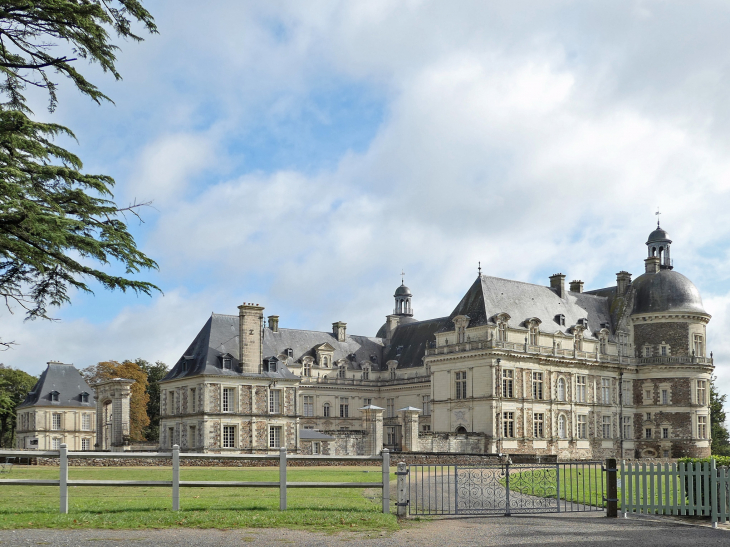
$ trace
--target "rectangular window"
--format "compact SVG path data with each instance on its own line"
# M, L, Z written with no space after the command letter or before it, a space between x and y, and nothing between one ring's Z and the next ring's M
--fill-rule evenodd
M170 415L174 415L175 413L175 393L171 390L168 394L169 405L168 414Z
M346 418L349 417L349 399L347 398L340 398L340 412L339 416L342 418Z
M312 454L315 455L319 455L321 452L321 443L316 441L312 443Z
M364 398L363 401L363 405L365 406L369 406L373 404L372 402L372 398Z
M707 439L707 416L698 416L698 439Z
M234 396L235 398L234 388L223 388L222 407L222 412L233 412L234 408Z
M174 444L174 427L170 427L169 429L168 427L168 432L169 448L172 448Z
M663 356L667 356L667 346L661 346L661 355Z
M587 415L577 415L577 435L579 439L587 439Z
M577 386L576 394L576 398L577 402L584 403L587 401L587 380L586 376L581 375L576 377L576 388Z
M431 415L431 399L430 395L426 395L422 397L422 404L423 416L427 416Z
M362 372L362 379L365 380L369 380L369 369L365 368Z
M544 413L534 413L533 416L533 434L535 438L542 438L544 435Z
M81 450L83 451L87 451L91 449L91 440L88 438L82 438L81 443Z
M59 413L53 413L52 416L52 430L61 430L61 414Z
M431 426L427 424L426 424L422 426L422 431L426 432L430 432L431 430Z
M513 396L514 370L502 370L502 396L506 398L512 398Z
M669 437L669 428L664 427L663 429L662 427L662 438L664 439L668 439Z
M645 404L649 404L653 403L652 390L645 390Z
M191 414L196 412L196 388L192 388L190 389L189 400L189 404Z
M627 380L622 380L622 399L625 404L632 404L631 397L631 382Z
M235 426L229 425L223 425L223 431L222 448L235 448Z
M602 433L604 439L608 439L612 438L612 416L602 416Z
M196 426L191 425L190 427L189 425L188 436L188 447L193 448L197 446L196 441Z
M323 406L323 416L326 417L330 417L331 415L331 407L329 403L325 403Z
M269 395L269 414L281 414L281 390L270 390Z
M303 396L303 415L306 417L310 417L314 416L314 396Z
M393 417L395 416L394 405L395 407L394 398L390 398L386 400L386 409L387 417Z
M514 438L514 412L503 412L503 436L506 438Z
M543 399L543 372L533 372L532 377L533 382L532 383L533 398L539 400Z
M697 405L706 405L706 381L702 380L697 380Z
M700 357L704 357L704 349L703 336L696 334L694 337L694 343L693 356Z
M281 432L282 428L279 426L271 426L269 430L269 448L281 448Z
M60 450L60 446L61 442L60 438L53 438L51 442L51 449L54 450Z
M645 438L650 439L652 438L652 429L650 428L646 428L645 431Z
M499 323L498 332L498 341L504 342L507 341L507 327L506 323L502 322Z
M602 378L601 383L601 388L602 404L611 404L611 378Z
M466 382L466 371L460 371L455 373L456 399L464 399L467 397Z
M652 414L649 412L647 412L646 415L646 420L649 421L652 419Z
M661 392L661 404L664 405L668 405L669 403L669 393L667 389L662 389Z
M89 414L82 414L81 419L81 429L84 431L90 431L91 429L91 415Z
M632 416L623 416L623 439L632 439Z

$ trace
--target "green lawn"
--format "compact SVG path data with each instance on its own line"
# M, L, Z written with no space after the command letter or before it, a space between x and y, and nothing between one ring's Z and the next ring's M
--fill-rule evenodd
M591 467L581 468L560 468L560 498L567 501L587 505L603 507L605 503L602 498L606 495L605 484L602 490L603 478L603 473L600 468ZM510 490L524 494L540 497L556 497L556 470L543 468L536 472L530 471L510 472ZM506 484L505 479L501 479L502 485Z
M164 528L177 526L211 528L256 527L281 527L323 530L395 530L398 526L395 516L381 514L381 489L288 489L288 511L279 511L279 488L181 488L180 512L171 511L171 487L69 487L69 515L59 515L59 487L0 485L0 529L35 528ZM288 469L288 482L380 482L381 468L341 467L293 468ZM99 467L69 467L69 479L140 480L172 480L172 470L168 467L107 468ZM278 481L278 468L217 468L181 467L181 480L241 481ZM5 478L58 479L58 468L15 466Z

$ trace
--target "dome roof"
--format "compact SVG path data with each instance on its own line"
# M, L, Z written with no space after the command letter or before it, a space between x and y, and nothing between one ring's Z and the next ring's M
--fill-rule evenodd
M657 224L657 229L654 230L649 236L646 244L649 244L653 242L663 242L667 241L672 242L669 238L668 233L664 230Z
M705 310L698 290L690 280L678 272L668 269L663 269L656 273L646 273L640 276L632 283L632 287L635 292L635 299L632 314L667 312L686 312L708 314Z
M403 284L397 288L394 295L395 297L400 296L412 296L412 294L409 288Z
M402 325L411 323L418 322L418 320L410 316L399 316L400 318L399 322L399 326ZM381 327L376 334L376 338L385 338L387 333L387 321Z

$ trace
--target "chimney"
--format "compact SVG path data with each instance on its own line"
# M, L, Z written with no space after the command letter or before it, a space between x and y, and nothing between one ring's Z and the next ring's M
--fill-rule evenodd
M565 290L565 274L560 273L550 276L550 285L551 289L554 289L560 298L565 298L566 291Z
M278 333L279 316L275 315L270 315L272 316L268 316L268 326L271 331L275 333Z
M241 367L243 373L251 373L256 374L260 373L262 360L263 308L257 304L245 303L238 307L239 311L239 360Z
M631 282L631 274L625 271L621 271L616 274L617 278L617 296L622 296L626 293Z
M646 273L658 273L660 270L660 258L657 256L650 256L645 261Z
M388 344L392 338L393 334L395 330L398 326L400 322L401 317L394 314L386 316L386 339Z
M582 293L583 291L584 283L580 280L574 280L570 282L570 290L571 292Z
M333 334L336 338L338 342L346 342L346 323L339 321L332 324Z

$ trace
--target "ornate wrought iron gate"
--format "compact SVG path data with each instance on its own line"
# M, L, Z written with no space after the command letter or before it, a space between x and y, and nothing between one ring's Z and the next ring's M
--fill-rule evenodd
M476 466L438 465L410 465L408 479L408 509L409 515L446 515L538 513L604 511L605 480L602 462L565 462L552 464L499 464Z

